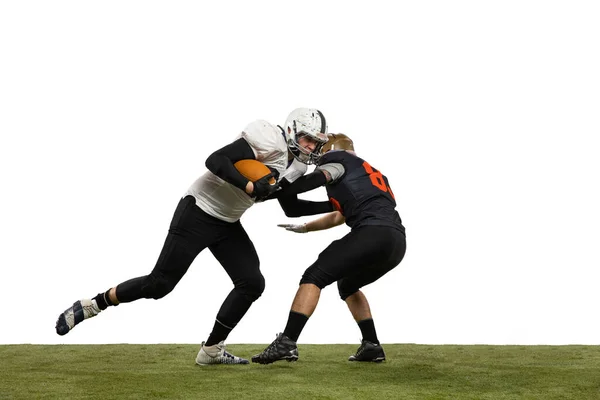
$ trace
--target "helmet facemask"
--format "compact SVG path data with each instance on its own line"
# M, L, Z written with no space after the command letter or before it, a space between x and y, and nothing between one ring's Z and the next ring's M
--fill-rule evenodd
M321 155L321 149L328 139L327 134L327 127L325 118L321 112L315 109L300 108L295 110L289 115L285 125L286 129L288 149L296 159L305 164L316 164ZM315 147L312 151L305 147L301 146L299 142L302 137L306 137L315 143Z
M314 137L304 132L300 132L294 135L294 139L290 139L288 142L288 147L291 152L294 156L297 159L301 162L308 165L317 163L321 155L322 148L326 142L314 140ZM315 147L312 151L308 148L302 146L299 142L302 137L306 137L310 139L315 143Z

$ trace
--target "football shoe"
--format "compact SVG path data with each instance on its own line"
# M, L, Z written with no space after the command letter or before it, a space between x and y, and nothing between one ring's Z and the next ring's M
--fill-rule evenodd
M56 332L60 335L64 335L71 331L75 326L84 320L98 315L101 311L95 300L85 299L77 301L69 308L59 315L56 325Z
M252 362L263 364L269 364L281 360L287 360L288 362L297 361L298 357L298 351L296 343L282 333L279 333L274 341L262 352L252 357Z
M381 362L385 360L385 355L383 349L380 344L376 344L372 342L366 340L362 340L362 342L356 353L356 354L350 356L348 360L351 361Z
M216 345L207 347L204 341L197 355L195 363L202 366L216 364L249 364L248 360L236 356L226 351L226 346L223 340Z

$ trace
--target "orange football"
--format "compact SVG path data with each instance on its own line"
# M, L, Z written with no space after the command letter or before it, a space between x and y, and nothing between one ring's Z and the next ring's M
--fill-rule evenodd
M254 182L268 174L271 173L270 169L262 163L256 160L249 159L245 159L234 163L235 168L245 177L250 181ZM271 178L269 181L270 184L275 184L276 182L275 178Z

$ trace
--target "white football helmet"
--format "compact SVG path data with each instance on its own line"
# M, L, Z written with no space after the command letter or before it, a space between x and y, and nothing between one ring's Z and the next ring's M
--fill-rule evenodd
M305 164L315 164L319 159L323 145L328 141L326 120L322 112L316 109L304 108L297 108L289 114L286 120L284 128L287 139L288 148L295 158ZM298 141L304 135L308 136L318 144L313 151L301 146Z

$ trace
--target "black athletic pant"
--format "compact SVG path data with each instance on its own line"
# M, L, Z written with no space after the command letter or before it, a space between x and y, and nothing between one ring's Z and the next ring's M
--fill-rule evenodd
M239 322L251 305L263 293L265 282L259 268L259 259L253 244L239 221L232 223L222 221L207 214L198 207L193 196L186 196L180 201L172 219L167 237L155 267L150 274L123 282L116 287L116 294L119 302L130 302L142 298L159 299L170 293L187 271L197 255L207 247L224 268L234 284L234 288L227 297L217 315L217 319L223 324L232 328Z
M406 241L404 233L397 229L385 226L368 225L353 229L342 238L331 243L324 251L319 254L317 261L310 266L305 272L300 283L313 283L321 289L337 281L340 296L343 300L355 293L362 287L375 281L397 266L403 258L406 250Z

